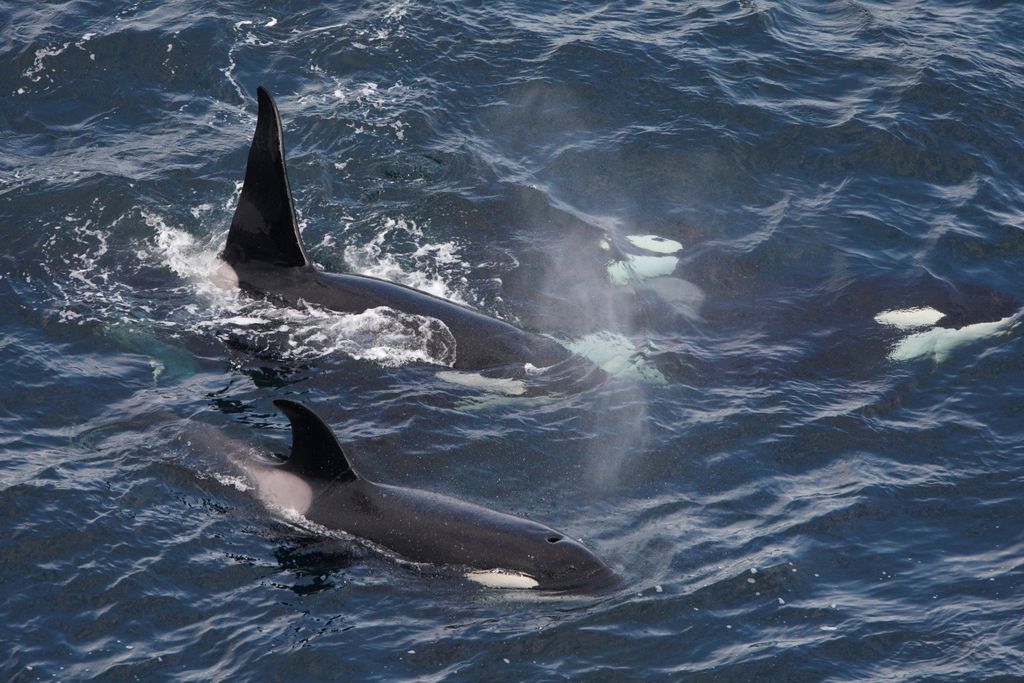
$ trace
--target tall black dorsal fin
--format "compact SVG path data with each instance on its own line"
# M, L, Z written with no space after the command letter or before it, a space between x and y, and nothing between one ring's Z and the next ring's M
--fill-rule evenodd
M257 261L285 267L299 267L309 265L300 237L286 170L282 128L279 113L272 97L263 86L257 88L258 102L258 120L249 153L243 186L222 257L232 265L253 261Z
M274 400L274 404L288 418L292 429L292 445L291 454L284 467L291 471L306 477L328 480L353 481L359 478L349 463L332 431L317 414L298 402L282 399Z

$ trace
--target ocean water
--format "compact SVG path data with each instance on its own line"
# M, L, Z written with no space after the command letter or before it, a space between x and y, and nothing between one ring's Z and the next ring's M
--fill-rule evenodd
M219 2L0 2L0 514L5 523L0 546L0 673L3 680L904 681L1021 680L1024 670L1024 328L1019 323L1024 252L1024 5L994 1L778 1L226 3ZM490 589L386 557L350 539L324 538L299 520L261 506L228 458L288 452L288 425L270 401L300 399L324 414L365 474L384 482L424 488L539 520L582 540L623 577L623 588L603 596L550 596ZM445 326L383 310L348 316L311 308L282 309L217 286L217 260L240 188L261 83L274 93L284 121L290 176L308 254L325 270L370 274L409 284L554 337L608 371L597 385L528 387L453 371Z

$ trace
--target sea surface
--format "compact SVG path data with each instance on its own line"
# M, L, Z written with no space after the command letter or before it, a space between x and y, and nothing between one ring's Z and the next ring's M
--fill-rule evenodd
M1016 2L852 1L425 2L2 1L0 16L0 680L129 681L1024 681L1024 200L1024 5ZM432 567L406 563L261 504L232 461L288 452L290 432L274 398L299 399L322 413L363 473L379 481L427 489L540 521L580 539L623 577L622 589L592 597L487 589ZM290 178L308 255L324 270L375 275L417 287L557 339L608 372L586 386L456 373L444 326L378 309L357 315L276 306L217 284L218 258L240 189L261 83L275 95L283 120Z

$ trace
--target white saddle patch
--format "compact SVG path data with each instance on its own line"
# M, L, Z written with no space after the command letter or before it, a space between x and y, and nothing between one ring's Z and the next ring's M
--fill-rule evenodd
M293 511L301 515L305 515L311 506L313 499L313 490L301 477L274 466L255 465L247 468L247 473L256 485L259 497L266 505L280 509Z

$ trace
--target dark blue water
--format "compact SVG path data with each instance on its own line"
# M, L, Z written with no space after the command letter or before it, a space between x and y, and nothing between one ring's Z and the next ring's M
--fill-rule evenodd
M1024 296L1024 9L1014 2L825 2L443 3L143 2L0 3L0 445L1 670L5 680L452 680L925 681L1018 680L1024 673L1024 334L1016 313ZM488 589L386 558L350 540L326 539L258 502L225 456L288 451L288 425L270 403L281 396L303 400L323 413L365 473L381 481L429 489L536 519L581 539L624 577L625 589L603 597L547 597ZM433 326L411 329L386 311L352 317L311 309L281 310L220 288L211 281L245 168L259 83L275 93L284 121L292 186L309 255L325 269L383 276L434 292L556 338L603 364L610 376L594 387L522 387L445 374Z

